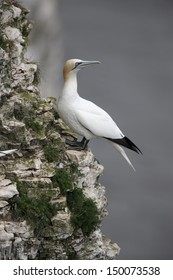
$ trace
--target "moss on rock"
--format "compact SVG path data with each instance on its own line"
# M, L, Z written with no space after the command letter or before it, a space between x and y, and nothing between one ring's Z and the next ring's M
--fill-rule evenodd
M92 199L85 197L81 189L76 188L72 191L67 193L67 205L71 212L72 212L71 221L72 225L77 229L81 228L83 234L88 236L90 234L95 230L98 225L100 221L99 216L99 212L95 204Z
M60 158L60 152L58 148L53 146L54 145L51 145L49 144L45 146L43 150L44 151L44 155L46 159L49 163L57 161L58 162Z
M70 173L65 169L58 169L55 174L52 178L52 180L51 178L54 187L59 187L60 189L61 194L63 194L63 195L67 193L67 191L69 191L73 189L73 181L74 179Z
M50 197L43 194L41 198L33 198L35 197L30 198L28 195L27 187L25 183L17 181L17 188L19 192L19 196L15 196L11 201L11 205L12 213L13 217L18 221L25 219L31 226L33 229L35 234L38 236L42 235L43 231L47 229L46 228L51 226L51 221L52 217L56 214L56 209L55 205L50 203Z
M25 124L27 128L31 128L34 132L39 133L43 132L44 128L45 127L36 120L32 118L28 118L26 119L25 120Z

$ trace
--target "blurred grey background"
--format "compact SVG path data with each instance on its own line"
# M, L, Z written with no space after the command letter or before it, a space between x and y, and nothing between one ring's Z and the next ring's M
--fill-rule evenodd
M62 87L62 67L64 60L71 58L80 58L86 60L99 60L103 63L83 70L78 74L79 92L81 96L94 102L108 112L117 123L126 136L130 138L143 152L143 157L127 150L129 157L136 169L136 173L132 170L121 156L104 140L100 139L92 140L89 145L97 159L105 168L103 176L100 180L102 184L106 186L106 195L108 199L108 209L109 213L102 226L103 232L113 240L118 243L121 248L119 259L173 259L173 174L172 169L173 151L172 147L173 141L172 123L173 91L173 0L86 0L49 0L21 0L32 10L31 17L35 22L31 38L31 44L27 55L38 61L41 67L43 80L42 93L48 96L58 96Z

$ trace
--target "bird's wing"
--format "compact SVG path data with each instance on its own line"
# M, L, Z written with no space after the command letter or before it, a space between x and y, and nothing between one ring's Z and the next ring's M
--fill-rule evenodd
M96 136L101 137L111 138L113 139L125 137L121 131L113 120L108 114L108 113L93 103L88 101L86 102L83 100L80 105L77 109L76 112L76 116L80 124L90 131Z

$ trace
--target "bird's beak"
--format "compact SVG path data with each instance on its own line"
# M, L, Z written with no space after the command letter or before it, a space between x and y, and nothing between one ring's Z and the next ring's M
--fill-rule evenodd
M81 62L80 67L84 67L88 65L95 64L99 64L102 62L98 61L82 61L82 64Z

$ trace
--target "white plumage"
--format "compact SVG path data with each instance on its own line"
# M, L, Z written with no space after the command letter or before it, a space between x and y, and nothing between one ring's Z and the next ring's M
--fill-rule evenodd
M83 140L80 142L66 141L70 145L75 149L80 150L85 148L90 139L96 137L100 137L105 138L112 142L113 145L132 167L135 170L122 147L120 146L124 146L137 152L137 153L141 153L138 147L125 136L108 113L93 103L87 100L80 97L77 91L77 73L79 70L87 65L101 63L97 61L85 61L78 59L71 59L65 63L63 72L64 78L64 87L61 95L58 101L58 111L60 116L64 121L72 130L78 134L83 136Z

